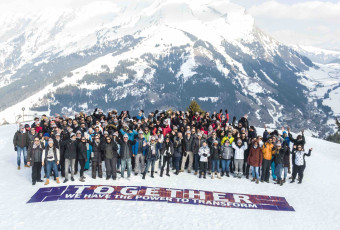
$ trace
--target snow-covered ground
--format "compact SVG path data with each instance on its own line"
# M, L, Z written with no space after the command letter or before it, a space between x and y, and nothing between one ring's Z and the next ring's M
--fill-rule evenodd
M286 184L281 187L273 183L257 184L243 178L241 180L232 178L214 179L199 179L193 175L183 173L178 176L171 174L171 178L165 177L161 178L156 174L155 180L148 176L145 181L139 176L133 176L130 181L121 179L117 181L96 180L90 179L90 171L86 172L86 185L128 185L190 189L259 195L284 196L289 204L294 207L295 212L252 210L223 208L203 206L149 202L98 200L72 200L30 204L26 203L37 190L44 186L41 182L35 186L31 186L31 169L23 168L19 172L16 168L16 154L13 149L12 138L16 130L16 125L0 126L0 150L2 158L0 162L0 174L2 178L0 185L0 229L140 229L261 229L340 229L340 214L338 210L340 203L340 199L338 195L340 168L340 145L309 137L306 137L307 144L306 149L313 147L312 157L306 157L307 165L303 184ZM76 181L68 183L73 185L82 184L76 175ZM53 180L49 186L58 186Z

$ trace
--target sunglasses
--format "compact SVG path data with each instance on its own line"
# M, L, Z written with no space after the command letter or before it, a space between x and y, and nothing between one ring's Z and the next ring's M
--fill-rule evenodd
M107 141L111 141L111 139L106 139Z
M124 137L124 139L128 139L128 137Z
M94 139L98 139L100 138L96 138Z

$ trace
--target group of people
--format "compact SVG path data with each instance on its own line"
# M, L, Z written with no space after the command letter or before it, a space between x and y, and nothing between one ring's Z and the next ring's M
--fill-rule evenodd
M291 183L295 182L298 175L298 182L302 183L306 166L305 156L310 156L312 149L305 153L304 147L305 143L304 132L294 138L288 129L281 128L281 135L277 129L269 133L266 127L262 136L258 135L254 126L249 126L247 114L238 120L234 117L230 123L228 110L211 113L202 113L187 111L156 111L145 115L142 109L134 118L126 111L113 110L105 114L98 108L92 114L78 113L71 117L57 115L49 118L45 115L40 118L36 117L31 125L27 124L21 124L13 139L14 148L17 153L17 164L20 171L22 155L24 160L24 166L32 169L32 185L43 181L41 177L42 167L46 178L45 185L49 185L51 175L60 184L59 173L64 178L63 183L67 183L70 178L73 182L79 170L79 181L84 182L86 178L84 172L91 168L92 179L103 178L103 170L107 180L111 179L116 180L120 172L120 178L124 178L126 170L128 180L133 172L135 176L141 175L144 180L149 172L152 179L157 173L161 178L165 175L169 177L171 169L177 175L184 172L192 173L200 178L207 178L207 173L212 179L232 176L236 178L249 177L250 171L254 183L265 182L269 183L270 175L276 183L282 186L286 181L288 173L292 170Z

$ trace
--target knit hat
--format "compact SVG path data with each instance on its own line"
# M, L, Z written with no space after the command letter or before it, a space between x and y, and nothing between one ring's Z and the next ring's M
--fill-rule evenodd
M27 125L26 123L25 128L29 128L30 127L28 123Z
M201 133L197 133L197 136L202 136L202 134Z
M45 137L50 137L49 133L45 133L44 136Z
M71 133L70 137L72 138L72 137L76 135L75 133Z
M155 140L155 137L153 136L152 135L151 140Z
M217 143L218 145L218 141L216 139L215 141L214 139L213 144Z
M276 145L277 147L280 146L281 148L281 143L279 141Z
M126 134L124 134L123 138L128 138L128 135Z
M53 143L54 145L54 142L52 138L50 138L48 142L48 144Z
M109 135L108 131L104 131L104 135Z
M114 132L113 136L117 136L118 138L118 132Z
M188 130L187 132L186 130L186 134L190 134L192 133Z
M243 140L239 139L238 138L237 143L242 143L242 141Z
M138 134L143 134L143 131L141 130L139 130Z
M79 130L75 133L77 134L81 134L81 131Z

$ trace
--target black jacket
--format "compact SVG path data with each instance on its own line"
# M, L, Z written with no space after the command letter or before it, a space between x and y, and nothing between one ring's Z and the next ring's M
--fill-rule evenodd
M92 147L93 157L91 157L92 161L99 162L103 161L104 159L104 147L103 142L98 143L100 144L95 143L95 141L91 141L88 143L90 143Z
M61 146L64 148L64 158L67 159L76 159L77 151L77 142L75 141L73 141L69 139L70 140L63 141Z
M77 148L78 146L77 154L77 158L80 160L88 160L87 157L87 143L85 142L80 142L79 144L78 142Z
M212 160L217 160L221 158L222 157L219 145L217 148L214 148L213 145L210 149L210 156Z

